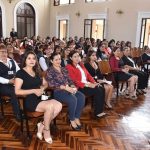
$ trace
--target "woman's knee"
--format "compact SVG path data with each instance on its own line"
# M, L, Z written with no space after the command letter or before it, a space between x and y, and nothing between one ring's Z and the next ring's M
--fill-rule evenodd
M54 99L52 100L51 100L53 104L55 110L61 110L62 108L62 104L58 101Z
M134 75L127 81L134 82L135 80L135 75Z
M114 88L113 85L109 85L110 90L113 91Z
M81 92L76 93L78 94L77 97L77 99L83 99L81 100L85 101L85 95Z
M109 90L109 86L107 85L105 85L104 88L105 88L105 92L107 92Z
M70 96L69 94L68 98L67 96L65 102L67 105L73 107L71 106L76 106L77 102L77 100L76 96L71 94Z
M136 75L132 76L134 77L134 82L136 83L138 80L138 76Z

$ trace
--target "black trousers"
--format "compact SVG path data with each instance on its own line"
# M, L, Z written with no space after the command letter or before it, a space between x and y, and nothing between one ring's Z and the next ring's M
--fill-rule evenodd
M145 72L138 70L131 70L130 73L131 73L138 76L138 89L145 89L148 85L148 74Z
M94 114L95 116L98 115L98 114L103 112L105 100L105 89L102 87L98 87L96 86L95 88L91 88L87 87L81 88L78 90L80 91L86 95L87 96L93 96L94 98Z
M3 96L9 96L10 98L13 109L15 115L19 115L20 114L20 110L19 103L15 94L14 86L9 84L0 84L0 95Z

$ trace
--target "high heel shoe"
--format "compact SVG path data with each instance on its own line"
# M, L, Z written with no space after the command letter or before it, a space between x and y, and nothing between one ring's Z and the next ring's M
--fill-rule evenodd
M40 127L42 124L40 121L37 125L37 130L38 130L37 134L36 134L38 139L42 140L43 138L42 134L43 133L39 132Z
M71 128L75 131L80 131L81 129L77 124L75 128L70 122L70 124Z
M79 129L82 129L83 126L82 125L80 122L80 120L76 118L75 121L75 122Z
M108 103L105 103L105 107L108 109L112 109L112 104L111 106L110 102L106 102Z
M52 144L53 142L52 138L50 137L48 138L44 138L44 139L47 143ZM44 131L48 132L49 131L50 133L50 129L44 129Z

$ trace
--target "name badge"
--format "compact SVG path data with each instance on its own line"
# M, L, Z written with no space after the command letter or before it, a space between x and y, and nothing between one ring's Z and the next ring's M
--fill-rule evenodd
M13 75L14 73L14 71L8 71L8 75Z

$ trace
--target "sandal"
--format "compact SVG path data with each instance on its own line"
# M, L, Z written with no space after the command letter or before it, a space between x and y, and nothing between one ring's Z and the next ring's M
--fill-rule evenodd
M47 143L52 144L53 142L51 137L47 138L44 138ZM50 129L44 129L45 132L50 132Z
M129 97L130 99L135 100L137 99L137 96L133 95Z
M43 137L42 132L39 132L41 125L43 125L43 130L44 128L44 124L41 122L40 121L37 125L37 131L38 129L36 136L37 134L37 138L41 140L43 139Z
M126 98L130 98L129 94L125 94L124 97Z

